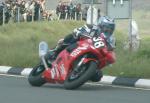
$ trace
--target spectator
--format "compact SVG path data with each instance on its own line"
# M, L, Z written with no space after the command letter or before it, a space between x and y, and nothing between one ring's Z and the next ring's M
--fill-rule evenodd
M79 20L81 16L81 4L80 3L78 4L74 4L71 2L64 2L60 1L58 4L57 8L56 9L56 13L59 17L60 15L60 19L66 19L66 14L68 14L68 15L67 19L71 18L69 19L75 19L75 15L76 17L76 19Z
M1 0L0 2L0 6L3 6L3 2Z
M56 8L56 12L57 16L59 16L60 10L61 3L60 5L60 2Z
M79 3L80 4L77 4L75 13L76 11L77 15L76 14L77 18L78 21L81 16L81 4Z
M39 12L40 14L41 12L41 8L40 1L39 0L35 2L34 9L34 19L35 21L39 20L40 16Z
M101 16L101 11L102 10L98 9L98 18L102 17Z
M45 10L45 6L46 0L40 0L41 7L44 12Z
M7 4L6 6L6 2L5 4L4 0L2 0L0 3L0 25L2 25L4 23L8 23L10 19L11 15L10 14L10 10L7 8L9 8ZM3 18L4 17L5 17L5 19ZM4 12L4 16L3 15ZM6 20L4 21L2 20ZM4 11L3 10L4 8Z
M83 17L82 15L82 19L86 21L88 8L90 7L86 6L83 10L82 13Z
M71 20L73 17L73 11L74 7L72 3L70 3L69 8L69 13Z

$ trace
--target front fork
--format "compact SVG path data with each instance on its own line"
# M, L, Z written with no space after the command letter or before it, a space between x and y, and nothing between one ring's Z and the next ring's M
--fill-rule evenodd
M80 61L77 65L76 70L78 68L83 64L85 64L89 62L89 61L93 61L97 62L97 60L93 58L87 58L87 55L84 55Z
M77 67L80 67L84 62L87 58L87 55L84 55L80 61L77 65Z
M43 63L46 70L48 70L48 65L47 64L44 56L41 57Z

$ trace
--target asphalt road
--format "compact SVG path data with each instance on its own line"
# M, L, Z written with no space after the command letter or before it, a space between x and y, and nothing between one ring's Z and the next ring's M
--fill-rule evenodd
M60 85L53 85L47 84L41 87L33 87L29 85L26 78L0 76L0 103L149 103L150 101L150 91L148 90L140 90L128 88L118 87L114 87L103 85L91 85L87 84L76 90L66 90Z

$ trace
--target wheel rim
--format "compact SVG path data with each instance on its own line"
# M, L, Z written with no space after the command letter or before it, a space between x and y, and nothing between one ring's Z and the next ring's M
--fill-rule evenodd
M73 81L79 78L84 74L87 69L87 66L85 65L81 65L80 67L76 67L71 73L68 79L69 81Z

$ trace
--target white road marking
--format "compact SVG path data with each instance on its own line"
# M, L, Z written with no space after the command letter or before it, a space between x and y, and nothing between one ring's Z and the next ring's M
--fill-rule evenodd
M85 83L89 85L94 85L107 86L115 88L128 89L139 90L150 91L150 89L142 88L131 87L123 86L111 85L107 84L95 83Z
M15 75L2 74L0 74L0 76L12 77L23 78L27 78L27 76Z
M130 87L124 86L120 86L108 84L94 83L86 83L84 84L92 85L103 86L107 86L115 88L128 89L137 90L150 91L150 89L142 88ZM11 77L22 78L27 78L27 76L15 75L1 74L0 75L1 76Z

